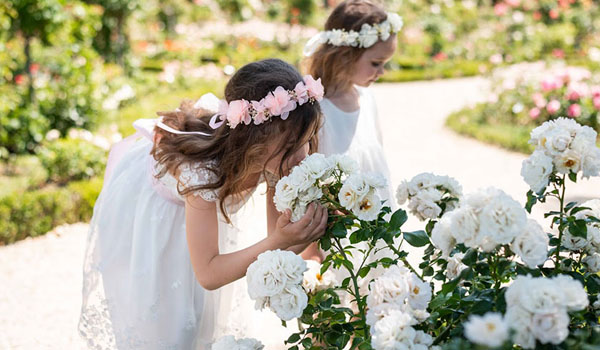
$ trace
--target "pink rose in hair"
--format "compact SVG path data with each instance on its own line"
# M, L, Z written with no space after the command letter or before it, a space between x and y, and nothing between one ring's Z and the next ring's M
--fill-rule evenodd
M219 116L221 121L223 121L227 119L227 115L229 107L229 105L226 100L220 100L219 102L218 113L217 113Z
M279 86L275 90L274 92L270 93L265 97L265 102L264 104L269 110L272 116L281 116L281 119L285 120L289 116L289 112L296 108L296 102L291 99L288 92L283 87Z
M251 123L251 117L248 110L249 105L248 101L241 99L243 100L236 100L229 103L229 107L227 111L227 120L231 128L235 128L238 124L243 123L247 125Z
M311 76L310 75L306 75L305 77L304 75L304 81L305 85L308 90L309 96L313 98L318 101L321 101L323 97L324 93L324 88L322 84L321 83L321 78L320 78L316 80Z
M546 107L547 111L551 114L555 114L560 109L561 105L559 101L557 100L551 100Z
M298 82L294 90L297 98L297 101L299 105L303 105L304 103L308 102L309 99L308 90L306 86L303 82Z
M534 107L529 111L529 115L531 119L537 119L541 113L540 109L536 107Z
M269 119L269 116L267 108L265 105L265 100L264 98L260 101L253 101L251 102L254 109L255 109L256 113L254 117L254 124L258 125L261 124Z

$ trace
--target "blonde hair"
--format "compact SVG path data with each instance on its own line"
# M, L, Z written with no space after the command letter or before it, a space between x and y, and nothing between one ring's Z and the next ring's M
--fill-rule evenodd
M347 46L336 46L323 44L308 59L308 71L315 79L320 78L325 88L325 94L330 95L338 89L350 85L352 75L351 71L366 49L362 48ZM359 32L363 24L367 23L371 25L385 21L387 18L387 14L382 6L369 0L347 0L340 3L330 14L325 24L325 30L328 31L335 29L351 30Z

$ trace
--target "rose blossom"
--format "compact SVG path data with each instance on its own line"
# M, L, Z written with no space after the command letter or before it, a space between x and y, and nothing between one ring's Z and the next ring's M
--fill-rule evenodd
M551 114L555 114L560 109L561 105L559 101L557 100L551 100L546 107L548 112Z

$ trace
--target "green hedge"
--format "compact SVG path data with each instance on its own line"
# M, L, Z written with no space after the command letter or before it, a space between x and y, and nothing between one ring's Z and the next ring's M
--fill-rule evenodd
M88 221L92 216L94 204L102 188L102 178L97 177L89 181L73 182L64 187L57 187L51 186L38 190L23 193L13 192L0 198L0 245L9 244L28 237L40 236L50 231L58 225L83 221Z

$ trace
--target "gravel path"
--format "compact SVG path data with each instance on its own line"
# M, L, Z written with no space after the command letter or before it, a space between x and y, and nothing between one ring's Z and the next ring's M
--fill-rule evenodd
M492 185L502 189L522 203L528 188L519 175L521 163L525 156L490 146L459 136L444 128L444 120L447 114L464 106L484 100L487 81L481 78L451 80L397 84L378 84L374 88L384 129L384 141L394 185L419 173L426 171L453 176L463 185L465 192ZM87 230L87 224L76 224L58 228L41 238L29 239L10 246L0 247L0 349L81 349L76 330L81 298L81 269ZM567 190L571 197L577 199L600 197L600 178L589 181L583 181ZM422 228L421 224L412 219L408 223L408 228ZM533 214L537 218L541 218L541 208Z

